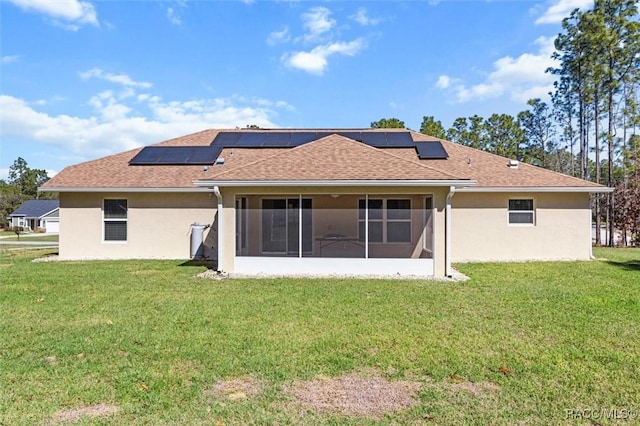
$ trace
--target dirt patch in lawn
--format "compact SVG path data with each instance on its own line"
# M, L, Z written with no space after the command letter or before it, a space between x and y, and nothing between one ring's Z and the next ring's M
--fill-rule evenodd
M256 378L248 377L243 377L217 381L211 388L205 390L205 395L214 397L218 399L224 399L233 401L246 399L258 395L262 390L262 386Z
M421 383L406 381L390 381L376 374L365 374L350 373L341 376L332 378L322 377L309 381L296 381L284 390L290 394L294 403L306 410L330 412L352 417L366 417L378 419L388 413L410 408L418 403L417 394L421 387Z
M106 404L94 404L92 405L84 406L73 409L59 410L61 411L56 412L48 424L56 425L79 421L83 418L89 417L93 418L98 417L106 417L116 413L120 410L117 406Z

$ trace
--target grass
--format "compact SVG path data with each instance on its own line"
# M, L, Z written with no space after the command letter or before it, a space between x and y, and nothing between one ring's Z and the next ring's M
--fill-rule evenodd
M592 424L591 420L567 418L567 410L591 409L640 411L640 250L599 248L594 253L604 260L577 262L457 265L472 280L460 283L434 281L309 279L207 280L193 277L204 267L182 265L175 261L109 261L30 263L40 252L0 252L0 424L43 424L61 410L103 403L118 406L118 413L99 419L100 424L313 424ZM418 406L376 420L294 410L284 389L295 380L338 375L372 368L390 380L409 379L423 383ZM263 391L254 397L232 401L216 399L207 392L217 380L250 377L259 381ZM458 383L492 383L491 391L476 394L454 387ZM611 424L620 420L598 418L596 424ZM85 418L79 423L93 424L97 418Z
M21 233L20 237L16 236L13 236L2 238L2 242L11 241L18 241L39 242L59 242L59 235L46 235L30 234L26 235Z

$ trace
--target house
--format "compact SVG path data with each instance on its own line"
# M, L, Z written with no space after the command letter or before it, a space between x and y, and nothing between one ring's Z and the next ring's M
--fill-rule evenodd
M404 129L244 129L240 130L207 130L65 168L39 190L60 193L60 257L64 259L87 258L187 258L195 256L217 259L218 270L240 274L384 274L450 276L452 262L591 259L591 194L611 191L606 187Z
M8 216L11 227L22 227L26 230L31 231L39 229L43 229L47 232L59 232L59 200L41 200L37 199L27 201L16 210Z

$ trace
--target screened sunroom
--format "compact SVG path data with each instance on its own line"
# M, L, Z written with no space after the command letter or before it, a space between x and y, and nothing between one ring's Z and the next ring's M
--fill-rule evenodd
M337 194L275 195L235 195L235 270L251 273L276 273L280 272L317 273L387 274L392 273L433 275L433 195L397 195Z

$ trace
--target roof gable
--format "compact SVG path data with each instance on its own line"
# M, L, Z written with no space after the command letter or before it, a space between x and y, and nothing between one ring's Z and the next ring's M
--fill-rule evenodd
M333 134L294 148L278 150L278 153L242 166L215 174L205 180L224 181L311 181L324 180L328 181L339 180L459 180L459 177L404 158L399 157L385 150L373 147L337 134Z

